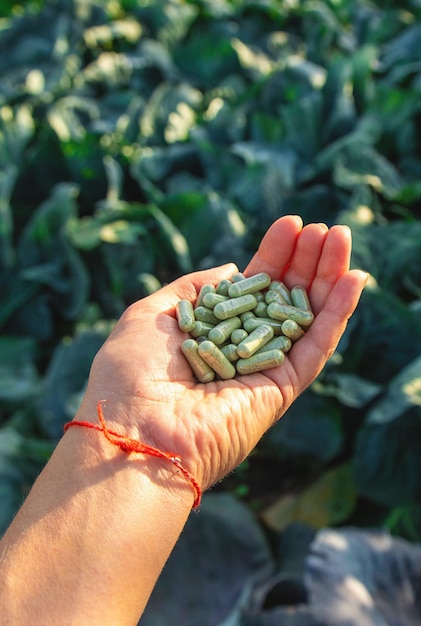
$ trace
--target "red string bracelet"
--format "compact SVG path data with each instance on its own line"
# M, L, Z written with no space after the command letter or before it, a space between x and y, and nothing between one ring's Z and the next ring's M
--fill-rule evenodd
M102 409L102 404L100 400L97 405L97 409L100 425L85 421L74 420L69 422L64 425L64 431L73 426L84 427L96 430L103 433L106 439L112 444L118 447L124 452L128 454L132 452L149 455L168 460L176 466L177 468L191 484L195 492L195 499L193 504L193 508L197 508L200 504L202 495L201 488L195 479L186 468L182 465L180 457L173 453L162 451L149 445L108 429L105 420Z

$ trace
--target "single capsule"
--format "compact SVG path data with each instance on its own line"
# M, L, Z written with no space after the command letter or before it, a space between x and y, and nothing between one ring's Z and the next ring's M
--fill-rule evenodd
M272 327L268 325L263 324L251 332L237 347L238 354L241 358L246 359L250 357L261 348L270 340L274 337L274 331Z
M236 316L223 321L221 321L208 332L208 336L209 340L214 342L216 345L220 345L224 343L231 335L233 331L241 327L241 322L240 318Z
M196 302L196 307L199 306L203 305L203 298L205 294L210 293L215 293L215 287L210 284L206 284L201 287Z
M281 365L285 359L284 353L280 350L269 350L260 352L246 359L239 359L236 363L236 368L238 373L243 375L250 374L275 367Z
M289 304L289 303L284 297L281 293L280 291L273 289L266 291L265 298L265 302L268 304L272 304L270 303L275 302L279 304Z
M275 335L282 335L282 322L275 320L271 318L263 318L253 317L243 322L243 326L246 331L250 333L251 332L258 327L263 324L270 325L273 329Z
M267 304L263 302L258 302L256 306L253 310L253 313L258 317L267 317Z
M265 302L265 296L263 292L259 291L256 292L255 291L253 295L255 296L258 303L261 302Z
M180 330L185 332L189 332L193 330L196 321L194 315L193 306L191 302L187 300L180 300L176 306L176 315L178 323Z
M248 311L246 312L241 314L240 317L241 320L243 324L247 320L255 317L254 313L252 311Z
M314 319L314 316L312 312L301 309L291 305L283 305L272 302L268 307L268 316L280 321L284 321L287 319L291 319L297 322L301 326L305 327L310 326Z
M218 303L222 303L229 300L229 298L220 294L212 293L209 293L205 294L202 300L202 305L213 310L215 307Z
M234 282L229 288L228 293L231 298L237 298L244 295L249 294L260 291L265 288L270 284L271 280L269 274L263 272L244 279L238 282Z
M244 329L243 328L239 328L235 330L234 330L231 335L231 339L230 337L232 343L237 345L238 344L244 339L248 336L248 332Z
M221 351L213 342L208 340L200 344L198 348L198 353L215 372L219 377L225 380L235 378L236 369Z
M223 346L220 349L221 351L224 355L230 362L234 362L238 360L239 356L237 350L237 345L233 344L234 343L230 343Z
M307 292L305 288L300 286L294 286L291 290L291 296L293 305L303 310L309 311L311 312L312 310Z
M199 381L203 383L211 382L215 377L215 371L198 355L198 343L193 339L186 339L182 345L182 351L190 365L193 372Z
M282 331L285 336L291 339L291 341L296 341L304 335L304 331L298 323L291 319L287 319L282 324Z
M240 315L240 314L253 309L257 303L255 296L252 294L246 294L246 295L236 298L229 299L216 305L214 311L215 316L221 320Z
M194 316L196 321L200 321L216 325L219 321L215 316L212 309L199 305L194 310Z
M228 296L228 291L229 287L232 283L231 281L227 279L222 279L218 284L216 288L216 293L220 295Z
M214 324L205 323L207 322L196 321L193 330L190 331L191 336L195 338L199 337L199 336L203 335L207 336L210 330L214 328Z
M290 291L285 284L281 281L272 281L272 282L269 287L269 290L274 290L278 292L284 299L288 304L292 304L292 300L291 296Z
M262 348L257 351L257 353L274 349L281 350L285 353L291 349L292 343L291 339L284 335L274 336L267 344L265 344Z
M244 280L245 278L244 274L240 272L236 272L231 278L231 282L238 282Z

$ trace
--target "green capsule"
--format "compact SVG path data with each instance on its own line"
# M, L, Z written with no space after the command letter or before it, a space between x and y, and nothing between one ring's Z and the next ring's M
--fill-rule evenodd
M216 293L220 295L228 296L228 291L229 287L232 283L229 279L224 279L219 282L219 283L216 288Z
M211 382L215 376L215 371L198 355L198 343L193 339L186 339L182 345L182 351L190 365L199 382L204 383Z
M294 286L291 290L291 296L293 305L300 309L308 311L312 311L309 299L307 292L305 288L300 286Z
M245 276L240 272L239 272L235 274L231 277L231 282L237 282L241 281L245 279Z
M248 332L244 329L240 328L233 331L230 338L232 343L237 345L244 339L248 336Z
M251 332L237 347L238 354L241 358L246 359L250 357L272 339L274 335L274 331L272 327L268 325L263 324Z
M232 343L224 345L220 349L221 351L224 355L230 362L234 362L238 360L239 356L237 350L237 345L236 345Z
M246 331L250 333L251 332L261 325L264 324L270 325L273 329L275 335L282 335L282 322L275 320L271 318L263 318L253 317L243 322L243 326Z
M221 320L240 315L240 314L253 309L257 303L255 296L252 294L248 294L243 296L226 300L225 302L221 302L216 305L214 309L214 313L217 318Z
M286 353L291 349L292 343L291 339L284 335L276 336L272 339L260 349L257 352L257 353L274 349L278 350L282 350L282 352Z
M282 324L282 331L285 336L291 339L291 341L296 341L303 336L304 332L300 325L295 321L291 319L287 319Z
M205 294L210 293L215 293L215 289L214 285L206 284L201 287L196 302L196 307L199 306L203 305L203 298Z
M236 363L237 372L242 375L249 374L268 369L281 365L285 358L284 353L280 350L269 350L260 352L246 359L239 359Z
M253 310L253 313L258 317L267 317L267 304L263 302L258 302L256 306Z
M212 293L209 293L205 294L202 300L202 305L213 310L215 307L218 303L222 303L229 300L229 298L220 294Z
M236 370L232 364L215 344L208 340L200 344L198 348L198 353L215 372L219 377L225 380L235 378Z
M272 282L269 287L269 290L274 290L278 292L284 299L288 304L292 304L292 300L291 296L290 291L282 281L272 281Z
M207 322L196 321L193 330L189 332L192 336L192 337L196 338L202 335L207 336L210 330L214 328L214 324L205 323Z
M241 322L240 318L236 316L223 321L221 321L208 332L208 339L214 342L217 346L223 344L231 335L233 331L241 327Z
M212 309L203 306L199 306L194 309L194 316L196 321L200 321L216 325L219 321L215 316Z
M229 288L228 292L229 296L233 298L237 298L244 295L254 293L266 288L270 284L271 280L269 274L263 272L244 279L238 282L233 283Z
M312 312L297 308L291 305L283 305L273 302L268 307L268 316L279 321L284 321L287 319L291 319L297 322L301 326L305 327L310 326L314 319L314 316Z
M270 304L273 302L275 302L279 304L290 304L283 296L280 291L273 289L272 290L268 290L265 295L265 300L266 304Z
M195 319L194 315L193 306L191 302L187 300L180 300L176 306L176 315L179 327L181 331L188 332L192 331L195 325Z
M241 320L243 324L247 320L255 317L254 313L252 311L248 311L246 312L241 314L240 317Z

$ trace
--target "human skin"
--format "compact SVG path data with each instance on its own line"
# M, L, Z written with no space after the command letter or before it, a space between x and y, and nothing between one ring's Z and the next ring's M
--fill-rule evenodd
M304 225L298 216L285 216L273 223L243 274L250 275L263 271L291 286L298 283L307 289L316 320L302 338L293 346L280 367L226 381L198 384L180 350L185 335L178 327L174 309L179 299L195 300L202 285L231 277L238 269L231 264L185 276L128 307L94 360L85 396L75 419L97 423L97 402L102 401L108 428L163 450L174 452L205 491L245 459L266 431L285 413L291 404L316 377L334 351L365 285L366 273L349 269L352 236L346 226ZM11 626L23 624L116 625L136 624L164 565L187 520L195 495L191 485L170 461L145 455L127 454L105 440L102 433L75 426L66 432L0 544L0 625Z

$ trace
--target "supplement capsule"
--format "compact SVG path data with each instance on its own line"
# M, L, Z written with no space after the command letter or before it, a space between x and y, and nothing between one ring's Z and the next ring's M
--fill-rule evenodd
M220 302L215 306L214 311L215 316L221 320L240 315L242 313L252 310L257 304L256 297L252 294L248 294L237 298L229 299L224 302Z
M200 344L198 348L198 353L215 372L221 378L225 380L234 378L236 371L235 367L232 364L215 344L208 340Z
M257 353L274 349L278 350L282 350L282 352L286 353L291 349L292 343L291 339L284 335L279 335L281 336L276 336L272 339L260 349L257 352Z
M274 289L270 290L268 290L265 295L265 302L268 304L272 304L270 303L275 302L279 304L289 304L289 302L282 296L281 292Z
M294 286L291 290L291 296L293 305L300 309L308 311L312 311L309 299L307 292L304 287L298 286Z
M196 321L193 329L190 333L192 337L196 338L202 335L203 335L207 336L210 330L214 328L214 326L215 325L206 323L207 322Z
M231 282L237 282L241 281L245 279L245 276L240 272L239 272L235 274L231 277Z
M248 311L246 312L241 314L240 317L241 320L244 325L244 323L245 321L251 318L255 318L255 316L253 312L252 311Z
M248 332L244 329L243 328L239 328L239 329L234 330L231 335L231 341L232 343L237 345L238 344L244 339L248 336Z
M179 327L182 331L186 332L190 332L193 330L196 321L194 315L193 306L191 302L187 300L180 300L176 306L176 315Z
M215 293L215 289L214 285L206 284L201 287L196 302L196 307L202 305L203 303L203 298L205 294L210 293Z
M215 325L220 321L213 315L213 310L208 308L201 305L194 309L194 316L196 321L200 321Z
M282 322L275 320L271 318L263 318L253 317L243 322L243 326L246 331L250 333L261 325L264 324L270 325L273 329L275 335L282 335Z
M215 307L218 303L222 303L229 300L229 298L220 294L212 293L209 293L205 294L202 300L202 305L213 310Z
M262 324L248 335L237 347L237 353L242 359L246 359L250 357L272 339L274 335L274 331L272 327L268 325Z
M272 282L269 287L269 290L274 290L278 292L284 299L288 304L292 304L292 300L291 296L290 291L282 281L272 281Z
M182 351L190 365L193 372L199 381L203 383L211 382L215 377L214 370L198 355L198 343L193 339L186 339L182 345Z
M239 359L236 363L237 372L242 375L249 374L268 369L281 365L285 357L283 352L280 350L269 350L260 352L246 359Z
M296 341L303 336L304 332L300 325L292 319L287 319L282 324L282 331L285 336L291 339L291 341Z
M268 273L263 272L234 283L229 287L228 293L231 298L237 298L244 295L253 293L265 288L271 283L271 279Z
M239 358L239 356L237 350L237 345L231 343L225 345L220 348L225 357L231 362L236 362Z
M228 296L228 291L229 287L232 283L229 279L224 279L219 282L219 283L216 288L216 293L220 295Z
M253 310L253 313L258 317L267 317L267 304L263 302L258 302L256 306Z
M291 319L297 322L301 326L305 327L310 326L314 319L314 316L312 312L301 309L291 305L281 305L274 302L268 305L268 316L280 321L284 321L287 319Z
M223 344L231 335L233 331L241 327L241 321L239 317L233 317L221 322L220 322L215 326L208 332L208 339L213 342L217 345Z

